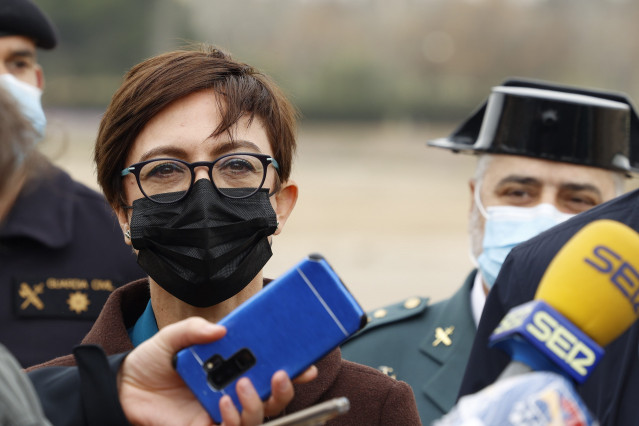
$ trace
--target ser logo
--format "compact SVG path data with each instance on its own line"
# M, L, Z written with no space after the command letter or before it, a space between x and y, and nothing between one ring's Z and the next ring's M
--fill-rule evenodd
M594 248L591 256L585 258L584 261L601 273L609 275L609 280L629 301L632 305L635 314L639 313L639 274L635 268L617 253L611 249L603 245L599 245Z
M527 305L519 307L510 311L502 320L494 331L493 335L504 333L519 327L524 323L534 308L533 304L527 304Z
M587 376L589 367L593 366L596 360L595 352L587 345L582 342L578 337L565 327L550 314L544 311L536 311L532 317L532 321L526 324L526 330L531 336L544 344L546 348L560 360L581 376Z

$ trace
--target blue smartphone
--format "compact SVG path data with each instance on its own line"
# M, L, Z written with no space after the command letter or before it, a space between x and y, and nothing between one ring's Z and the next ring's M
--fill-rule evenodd
M281 276L271 282L218 323L227 327L227 334L218 341L186 348L175 354L174 367L214 420L221 423L219 400L224 395L229 395L241 413L241 406L235 390L237 379L248 376L263 401L271 394L271 379L276 370L285 370L292 379L339 345L366 324L366 314L331 267L321 255L310 255Z

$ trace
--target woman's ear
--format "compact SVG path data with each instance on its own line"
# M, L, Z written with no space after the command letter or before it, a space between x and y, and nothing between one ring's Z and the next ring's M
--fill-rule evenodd
M124 243L131 246L130 229L128 213L128 210L119 205L111 205L117 217L119 224L124 236Z
M278 235L281 231L296 203L298 196L298 186L294 181L288 180L287 182L283 183L281 189L273 196L275 203L274 209L277 215L278 227L274 234L274 235Z

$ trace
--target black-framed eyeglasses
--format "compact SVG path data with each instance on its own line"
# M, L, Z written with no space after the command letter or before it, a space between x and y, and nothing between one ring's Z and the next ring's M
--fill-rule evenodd
M154 159L133 164L120 172L122 177L131 174L135 176L139 187L144 196L152 201L162 204L174 203L184 198L189 192L195 180L195 167L207 167L209 176L215 188L225 197L237 199L250 197L262 188L266 179L269 163L279 172L279 166L276 160L269 155L252 153L233 153L224 155L212 161L203 161L191 163L173 158L164 158ZM277 191L276 187L269 190L270 195ZM277 181L272 184L277 187Z

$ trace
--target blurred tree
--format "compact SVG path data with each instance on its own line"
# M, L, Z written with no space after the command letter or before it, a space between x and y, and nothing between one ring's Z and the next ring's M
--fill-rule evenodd
M107 0L97 1L75 0L35 0L57 26L60 40L57 48L50 52L43 52L41 59L47 79L46 101L50 104L104 106L119 84L122 75L133 65L153 54L176 47L186 39L193 39L189 23L189 15L181 3L170 0Z
M560 83L623 91L633 96L639 92L638 56L631 54L639 49L639 38L633 37L639 12L639 2L625 0L380 0L34 0L49 13L60 29L61 43L59 49L42 54L48 82L45 100L48 104L79 105L105 105L126 69L149 55L182 46L185 39L208 42L229 50L235 57L258 67L274 77L300 107L306 119L377 120L383 119L460 120L487 96L491 87L512 76L550 80Z

